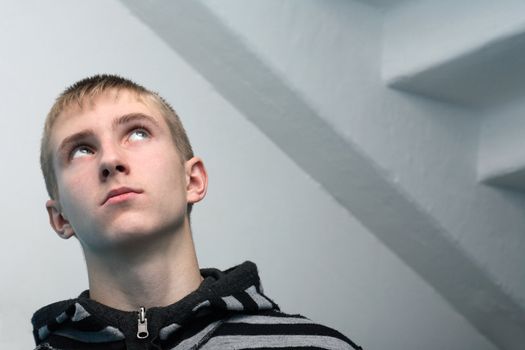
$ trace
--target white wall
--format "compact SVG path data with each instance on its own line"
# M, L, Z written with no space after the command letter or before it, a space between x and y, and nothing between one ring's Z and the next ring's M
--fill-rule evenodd
M525 108L525 102L521 99L503 105L499 105L483 112L482 118L483 122L481 132L478 165L478 171L480 178L487 179L499 174L508 173L525 168L525 138L523 137L525 130L525 120L524 116Z
M490 3L420 1L407 3L387 13L362 4L346 1L321 2L317 1L300 2L290 1L275 2L253 1L248 8L239 6L239 0L211 1L204 2L262 61L280 74L282 79L308 103L326 123L342 134L354 148L362 151L413 203L418 212L430 216L441 229L440 234L456 248L442 254L441 261L451 260L458 256L477 267L480 277L488 281L486 289L478 284L479 278L450 268L433 269L431 274L424 273L430 264L440 265L439 261L419 259L417 251L399 253L479 328L498 341L503 348L520 348L522 333L525 286L524 282L523 257L525 219L522 195L480 185L477 180L478 145L483 114L478 110L386 89L381 74L393 61L381 61L381 54L399 58L396 62L409 65L415 61L433 62L442 60L442 54L469 49L486 41L487 32L493 27L499 29L499 38L509 35L508 22L512 22L513 36L523 19L519 11L508 11L509 5L516 10L517 2L508 0L503 6ZM500 128L500 139L512 133L508 128L519 128L520 123L507 123L507 127ZM421 235L421 245L434 249L432 238ZM508 328L491 319L504 317L510 323ZM482 296L488 289L496 291L490 297ZM494 115L492 124L497 125L499 116ZM377 221L387 220L385 216L378 216ZM465 312L464 305L474 306ZM461 22L468 27L462 30Z
M246 41L296 88L331 125L359 146L380 166L391 174L407 192L438 219L458 241L466 240L465 248L480 256L480 260L489 259L495 275L501 276L509 266L498 256L490 256L491 246L477 247L474 241L481 235L489 236L495 228L504 226L500 215L504 210L516 212L520 209L497 193L477 185L476 178L477 149L480 120L478 112L386 89L380 76L381 70L382 16L374 10L358 3L346 2L334 2L334 6L326 7L321 3L313 1L306 4L290 1L269 3L255 0L249 10L240 8L235 0L225 1L206 1L231 27L244 36ZM468 215L483 216L493 222L475 220L465 221L466 211L471 208L473 212ZM505 232L510 246L518 241L519 232ZM515 283L515 289L524 287L519 278ZM513 259L519 259L520 251L512 251ZM290 19L294 19L294 27L290 27ZM318 21L308 26L304 23ZM312 32L304 33L305 27Z
M383 57L383 77L387 81L420 72L441 63L476 50L492 42L506 38L525 28L525 18L522 14L525 6L521 0L505 0L497 2L488 0L471 1L467 0L442 0L438 2L431 0L419 0L406 3L390 11L385 21L385 53Z
M0 106L3 135L0 145L5 152L0 179L5 189L1 198L4 242L0 256L0 276L2 280L0 315L0 348L32 348L29 319L36 308L58 299L73 297L87 287L81 253L76 242L59 240L48 227L44 206L46 195L38 167L38 146L44 117L54 98L66 85L87 75L102 72L120 73L158 91L175 106L185 123L197 153L204 157L211 178L208 198L194 209L193 226L201 265L225 267L250 259L258 262L266 292L286 311L302 313L338 329L366 348L411 349L496 349L428 284L378 240L225 100L197 73L117 1L33 1L5 3L0 14L0 41L5 46L0 62L0 90L4 98ZM319 99L312 99L320 109L335 118L347 115L339 113L350 110L360 117L348 131L363 139L380 136L367 132L367 125L383 121L363 103L376 97L358 89L352 101L346 100L345 85L340 85L332 97L352 105L331 105L323 97L330 92L314 90ZM306 80L301 92L319 86L332 86L328 79L339 71L323 72L309 71L310 65L291 57L290 65L298 87L302 75ZM373 76L359 75L360 62L379 61L379 47L358 42L364 50L359 57L347 56L349 67L367 86L377 84ZM351 7L360 13L351 18L361 35L378 35L373 26L379 22L364 6ZM415 125L423 127L434 121L444 136L456 140L461 136L445 122L432 119ZM392 152L405 149L403 135L390 135ZM407 118L417 119L417 108L399 103L394 106L408 112ZM372 140L367 140L370 152L381 152ZM460 112L445 107L449 121ZM398 115L389 120L396 129ZM417 168L433 167L423 162ZM474 144L473 135L466 138ZM383 152L386 165L389 156Z

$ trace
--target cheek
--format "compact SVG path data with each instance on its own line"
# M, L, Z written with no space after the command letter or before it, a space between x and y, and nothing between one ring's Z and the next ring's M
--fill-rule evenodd
M73 208L79 204L85 203L91 193L92 196L95 190L92 183L93 181L92 176L88 176L88 174L76 174L73 176L67 176L70 174L64 174L64 176L58 180L58 189L60 201L64 209L65 208Z
M139 166L141 172L145 172L150 178L150 181L157 177L159 181L179 185L181 181L185 182L185 178L184 167L180 161L177 153L173 150L171 145L163 145L163 146L152 149L137 156L134 162L135 166Z
M180 168L171 166L166 166L166 164L161 164L155 168L155 172L151 171L151 175L156 178L149 180L157 183L157 186L161 187L166 191L166 195L173 195L174 191L178 193L185 189L185 174Z

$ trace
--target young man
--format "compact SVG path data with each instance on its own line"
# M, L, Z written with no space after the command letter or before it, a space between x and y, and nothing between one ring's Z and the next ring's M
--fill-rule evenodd
M223 272L215 269L199 269L191 233L189 214L193 205L204 198L207 188L207 174L202 160L194 155L189 141L177 114L160 96L129 80L110 75L97 75L80 81L67 88L57 99L47 117L41 148L41 165L50 198L46 204L51 226L62 239L75 237L80 241L88 269L89 289L76 298L55 303L38 310L32 318L37 349L211 349L283 348L358 349L355 344L335 330L316 324L301 316L283 314L274 302L263 294L255 264L247 262Z

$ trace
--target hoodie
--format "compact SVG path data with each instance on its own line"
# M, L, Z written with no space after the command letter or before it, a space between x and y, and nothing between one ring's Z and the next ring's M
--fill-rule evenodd
M199 288L174 304L164 307L143 308L133 312L114 309L89 299L89 291L83 292L79 297L51 304L40 309L34 314L32 320L36 349L54 349L58 350L75 349L109 350L182 349L222 349L270 347L275 348L285 348L303 346L317 346L322 349L360 349L354 343L335 330L316 324L300 315L289 315L282 313L274 302L263 294L256 266L251 262L247 262L222 272L216 269L202 269L201 274L204 278Z

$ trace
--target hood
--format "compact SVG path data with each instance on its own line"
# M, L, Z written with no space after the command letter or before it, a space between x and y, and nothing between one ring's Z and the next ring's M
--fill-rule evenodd
M222 272L216 269L200 269L204 279L198 289L174 304L164 307L155 307L145 310L141 319L139 310L132 312L117 310L99 303L89 298L89 291L85 291L77 298L54 303L39 309L32 317L33 333L37 345L46 342L51 338L58 338L71 345L75 342L94 343L125 342L128 349L133 347L131 343L145 344L144 342L156 343L160 346L172 345L199 334L202 339L217 328L226 317L242 314L251 314L267 310L279 310L278 306L270 299L263 294L256 265L248 261Z

